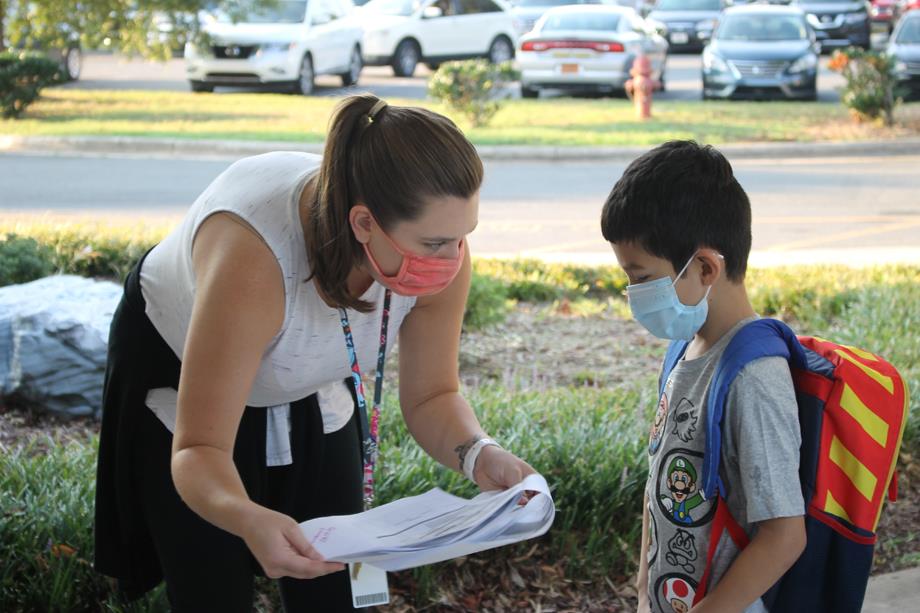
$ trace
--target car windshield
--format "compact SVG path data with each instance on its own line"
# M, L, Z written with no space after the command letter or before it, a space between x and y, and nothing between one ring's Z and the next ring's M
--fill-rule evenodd
M899 44L920 44L920 18L914 18L905 20L900 29L895 42Z
M803 19L797 15L762 15L750 14L748 15L732 15L724 17L716 34L716 39L728 41L776 41L803 40L808 38L808 32Z
M409 16L414 14L421 6L422 2L419 0L372 0L364 6L364 10L370 12L385 15Z
M514 3L514 6L523 7L551 7L578 4L601 4L601 0L520 0Z
M620 19L620 14L610 13L566 12L566 13L548 14L539 32L548 32L564 30L578 30L608 32L616 32Z
M718 11L722 9L721 0L660 0L653 8L653 10L668 11Z
M307 0L277 0L268 6L259 8L242 14L236 14L219 10L213 10L213 16L218 22L225 23L300 23L304 22L307 6Z

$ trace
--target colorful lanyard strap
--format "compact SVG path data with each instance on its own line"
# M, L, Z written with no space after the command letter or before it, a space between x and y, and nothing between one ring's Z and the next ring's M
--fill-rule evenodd
M363 492L365 507L370 509L374 496L374 470L378 453L378 435L379 419L387 341L389 313L392 292L387 288L384 298L374 391L373 406L370 421L368 423L367 406L361 374L347 313L344 308L339 308L340 317L350 362L359 413L362 444L362 454L364 462L363 477Z

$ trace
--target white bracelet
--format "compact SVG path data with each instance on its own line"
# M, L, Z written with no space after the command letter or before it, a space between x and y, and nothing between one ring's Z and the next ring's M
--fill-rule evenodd
M478 456L483 448L490 446L496 446L502 448L497 442L489 438L481 438L472 445L466 455L462 467L462 472L468 479L475 482L473 474Z

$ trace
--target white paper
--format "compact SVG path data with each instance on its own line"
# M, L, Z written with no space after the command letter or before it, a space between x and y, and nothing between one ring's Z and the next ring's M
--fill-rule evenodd
M318 518L301 523L300 527L306 537L327 560L343 562L365 562L388 571L394 571L442 561L540 536L548 530L554 520L555 509L546 479L534 473L515 486L503 491L482 493L472 499L464 499L435 488L422 495L401 499L359 514ZM536 493L523 505L519 503L527 491Z

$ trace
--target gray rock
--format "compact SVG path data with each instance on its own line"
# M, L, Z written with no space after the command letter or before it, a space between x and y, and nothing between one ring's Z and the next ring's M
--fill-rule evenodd
M100 414L109 329L112 318L122 293L122 287L115 283L68 275L47 277L30 283L0 287L0 395L12 395L55 412L74 416Z

